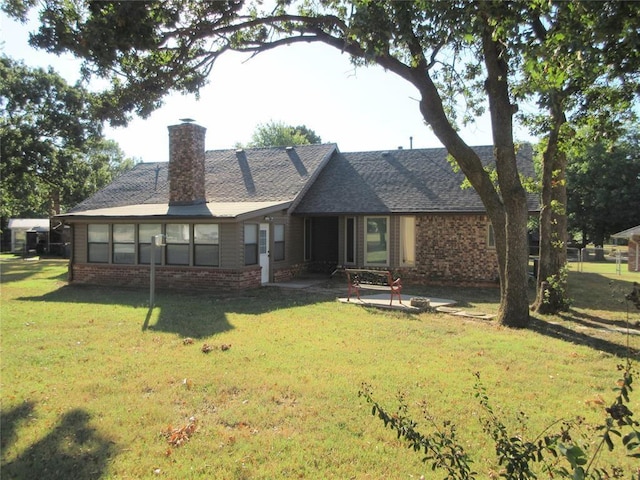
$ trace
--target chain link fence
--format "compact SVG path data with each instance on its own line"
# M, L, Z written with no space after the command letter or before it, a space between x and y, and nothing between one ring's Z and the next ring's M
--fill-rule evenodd
M610 265L615 273L619 274L625 269L628 262L627 246L609 246L604 248L567 248L567 256L568 262L575 264L577 271L583 272L586 264L595 264Z

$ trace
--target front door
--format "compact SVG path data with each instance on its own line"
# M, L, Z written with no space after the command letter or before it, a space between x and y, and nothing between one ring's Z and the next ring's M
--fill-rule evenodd
M261 267L261 283L265 284L269 282L270 276L269 262L270 258L269 243L269 224L260 224L259 231L259 263Z

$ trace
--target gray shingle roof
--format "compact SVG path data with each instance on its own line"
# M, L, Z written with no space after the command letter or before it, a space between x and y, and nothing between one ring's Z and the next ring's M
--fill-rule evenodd
M334 144L297 146L292 148L279 147L259 149L207 151L205 158L205 183L206 199L210 202L258 202L293 201L309 182L336 149ZM70 210L71 213L76 212L141 204L165 204L169 202L168 162L160 163L142 163L135 166L133 170L126 172L109 185Z
M311 215L334 214L354 214L464 212L481 212L485 210L480 198L472 188L461 189L464 174L454 172L447 160L447 151L443 148L430 149L400 150L371 152L337 153L295 209L295 213ZM518 153L520 171L527 176L533 176L533 166L531 160L532 150L530 146L524 146ZM494 163L492 145L473 148L487 166ZM532 212L538 209L537 195L529 195L529 207Z
M294 213L310 215L355 214L483 212L485 208L473 188L462 189L463 174L454 172L447 160L447 152L445 148L346 153L341 153L334 144L279 148L207 151L205 159L205 189L208 202L294 202ZM140 163L106 187L72 209L69 213L128 206L169 204L168 163ZM534 176L531 146L524 146L519 153L520 172L527 176ZM493 146L473 147L487 166L493 163ZM536 195L529 195L529 210L538 211L538 199Z

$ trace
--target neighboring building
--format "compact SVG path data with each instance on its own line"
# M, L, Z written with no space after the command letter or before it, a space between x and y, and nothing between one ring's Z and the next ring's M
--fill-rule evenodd
M386 152L341 153L334 144L236 150L204 151L205 128L190 122L169 127L170 162L166 163L142 163L67 213L56 217L72 227L72 250L69 273L71 282L122 285L148 285L151 238L162 234L167 241L157 262L156 281L157 286L214 289L240 289L289 279L304 271L332 272L341 265L391 269L408 283L488 284L497 282L498 270L491 228L481 201L472 188L462 189L463 174L453 172L444 149L394 150ZM533 176L530 145L519 150L521 173ZM475 149L488 165L493 161L493 147L479 147ZM530 212L538 211L538 197L529 196Z
M628 239L628 271L633 272L640 272L640 225L612 235L613 238L621 238Z
M40 219L21 219L9 219L8 228L11 233L11 252L25 254L31 251L35 253L43 253L49 248L49 238L50 222L48 218Z

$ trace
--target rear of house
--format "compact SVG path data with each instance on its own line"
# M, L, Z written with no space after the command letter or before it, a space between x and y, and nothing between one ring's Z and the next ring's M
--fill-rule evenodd
M341 153L335 144L205 152L205 129L191 122L169 127L170 162L140 164L67 213L57 217L72 227L72 250L70 260L70 280L75 283L148 286L152 250L156 265L156 284L160 287L219 290L253 288L269 282L285 281L305 271L330 273L343 266L391 269L407 283L494 284L497 280L497 261L490 224L477 194L471 189L460 188L464 177L450 168L445 149L397 150L386 152ZM531 148L520 149L523 172L532 175ZM479 147L475 150L489 165L493 159L492 147ZM536 197L530 197L530 210L537 210ZM164 246L154 248L154 239Z

